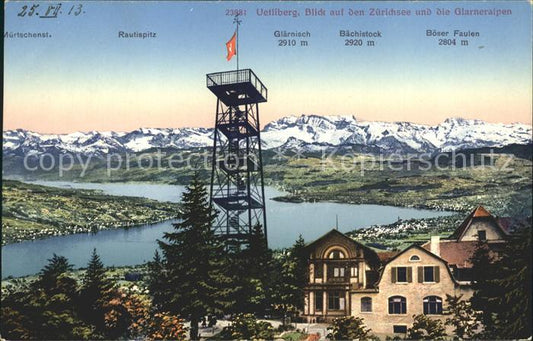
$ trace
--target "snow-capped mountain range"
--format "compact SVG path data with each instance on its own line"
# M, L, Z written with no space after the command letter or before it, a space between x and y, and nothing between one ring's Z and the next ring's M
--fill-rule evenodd
M432 152L458 150L467 148L500 147L514 143L521 144L532 144L532 126L524 124L503 124L457 118L447 119L440 124L433 126L403 122L382 122L358 121L354 116L332 116L302 115L285 117L269 123L263 129L261 135L264 149L283 148L304 148L308 150L317 150L325 147L348 146L356 145L370 148L384 152ZM213 142L213 129L203 128L143 128L129 132L78 132L67 134L43 134L20 129L3 131L3 155L25 155L31 152L76 153L87 155L103 155L114 152L140 152L153 148L172 148L183 149L212 146Z

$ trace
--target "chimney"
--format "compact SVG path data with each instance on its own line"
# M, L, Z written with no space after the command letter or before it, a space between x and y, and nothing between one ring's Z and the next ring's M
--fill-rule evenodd
M430 245L430 252L440 257L440 236L431 236Z

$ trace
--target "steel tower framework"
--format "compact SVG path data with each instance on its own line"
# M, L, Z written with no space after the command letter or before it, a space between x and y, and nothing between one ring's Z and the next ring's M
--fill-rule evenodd
M267 233L262 157L261 152L260 126L259 119L259 103L267 101L268 90L251 69L243 69L231 71L207 74L207 87L217 96L216 119L214 135L210 197L211 205L215 205L219 213L214 226L215 233L225 238L227 245L240 246L247 243L254 227L258 224L261 225L266 240Z

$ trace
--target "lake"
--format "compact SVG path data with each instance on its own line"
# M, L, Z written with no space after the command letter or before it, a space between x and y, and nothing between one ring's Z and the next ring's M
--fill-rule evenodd
M67 257L75 267L82 267L86 265L93 248L96 248L104 264L118 266L140 264L151 259L157 247L156 240L161 238L164 232L172 230L172 221L125 229L106 230L93 234L75 234L7 245L2 247L2 278L9 276L20 276L37 273L54 253ZM375 205L355 205L323 202L309 203L289 203L272 201L271 198L285 194L271 187L265 187L268 240L270 248L289 247L301 234L307 242L315 239L335 227L337 215L340 232L345 232L372 225L393 223L399 219L428 218L454 214L449 212ZM97 189L111 195L140 196L156 200L178 202L185 188L184 186L134 183L82 183L38 181L32 183L65 188Z

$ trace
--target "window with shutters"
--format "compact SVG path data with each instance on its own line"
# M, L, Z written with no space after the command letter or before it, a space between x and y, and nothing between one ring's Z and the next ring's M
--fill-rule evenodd
M372 312L372 298L370 297L362 297L361 300L361 312Z
M406 298L401 296L394 296L389 298L389 314L406 314Z
M397 282L403 283L401 282L407 282L407 268L405 267L397 267Z
M421 283L432 283L439 282L440 280L439 271L439 267L437 266L420 266L422 267L418 267L418 282Z
M392 267L391 270L391 279L392 283L408 283L412 282L412 268L410 267Z
M442 298L441 298L437 296L428 296L423 299L423 308L424 314L442 314Z
M424 269L424 282L434 282L434 267L432 266L425 266Z

